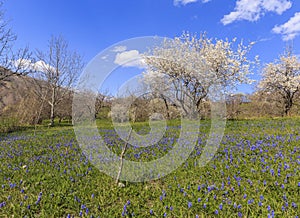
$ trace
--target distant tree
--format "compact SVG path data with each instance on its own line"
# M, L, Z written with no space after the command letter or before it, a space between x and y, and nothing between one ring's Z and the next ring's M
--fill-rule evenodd
M13 47L17 37L13 32L8 23L5 19L2 7L4 2L0 1L0 86L5 84L4 81L8 81L12 76L17 76L24 75L28 74L30 69L26 67L27 65L27 60L30 59L31 55L28 48L20 49L14 51Z
M236 86L236 84L250 82L247 76L250 71L251 62L246 57L251 48L252 42L249 46L245 46L241 43L234 47L235 40L215 40L208 38L203 33L198 39L197 36L184 33L181 37L177 37L172 40L166 40L162 46L154 48L150 53L144 57L145 61L149 68L150 72L157 72L165 75L164 80L168 79L169 86L173 93L174 99L178 105L182 108L184 116L194 116L195 110L191 105L196 106L196 113L200 107L200 103L205 99L215 83L217 83L227 88Z
M249 96L250 103L249 101L248 107L243 107L243 114L247 117L273 117L284 116L284 114L282 108L284 104L283 103L281 96L276 92L272 92L261 90L257 90Z
M286 116L288 115L294 103L295 94L299 92L300 86L300 63L296 56L292 54L291 48L287 48L284 54L282 55L276 60L272 63L267 64L265 68L263 69L262 78L258 86L258 88L266 92L277 93L280 95L281 99L278 99L278 101L282 100L284 107L283 111Z
M98 91L96 98L95 107L95 117L96 119L98 114L99 116L99 114L103 108L109 106L110 104L111 95L110 97L107 90L105 91L101 91L103 92Z
M50 106L50 126L54 126L54 120L56 116L56 112L57 106L69 96L72 91L72 87L79 74L83 67L82 57L78 53L74 51L69 50L67 41L61 36L55 37L53 36L50 40L48 46L48 51L38 51L36 56L38 60L34 65L36 82L36 88L35 92L43 101L45 100Z
M227 118L230 119L237 119L238 117L242 112L241 104L246 103L250 100L248 100L246 95L242 93L237 93L235 94L231 94L226 97L226 102L227 114Z

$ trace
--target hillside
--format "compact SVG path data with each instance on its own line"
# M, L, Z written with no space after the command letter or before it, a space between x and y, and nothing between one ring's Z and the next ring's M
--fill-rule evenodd
M0 115L2 114L5 109L6 108L10 106L16 105L26 94L26 88L27 90L26 82L26 78L28 81L28 78L24 77L13 76L8 79L8 80L1 83L0 86Z

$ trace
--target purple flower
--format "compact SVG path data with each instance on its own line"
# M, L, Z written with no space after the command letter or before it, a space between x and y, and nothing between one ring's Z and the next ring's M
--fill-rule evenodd
M6 202L2 202L1 204L0 202L0 208L4 207L6 204Z
M188 208L191 208L192 206L192 202L188 202Z
M151 216L152 215L154 214L152 208L150 211Z

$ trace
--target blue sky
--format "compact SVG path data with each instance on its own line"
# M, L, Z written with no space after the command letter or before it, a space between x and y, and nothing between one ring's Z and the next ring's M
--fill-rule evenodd
M21 47L27 45L32 49L46 49L47 43L51 36L61 34L68 41L71 48L76 50L84 56L84 61L88 62L102 50L120 41L135 37L148 36L154 35L173 38L180 35L184 31L195 33L207 32L208 37L228 39L237 37L238 41L243 39L245 43L253 41L257 42L251 51L251 58L258 54L262 63L273 61L284 49L286 43L293 41L295 54L300 54L300 0L293 0L206 0L101 0L86 0L82 1L56 0L28 0L24 1L16 0L8 0L3 3L6 11L6 18L10 20L13 31L18 35L17 46ZM243 92L251 92L254 88L247 86L240 88ZM253 77L259 80L258 69Z

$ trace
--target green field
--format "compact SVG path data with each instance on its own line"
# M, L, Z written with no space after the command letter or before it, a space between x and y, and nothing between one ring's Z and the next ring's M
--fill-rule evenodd
M72 126L60 126L52 128L39 127L35 136L31 128L11 133L0 135L0 217L137 217L269 217L295 217L300 215L300 118L294 118L279 119L271 119L228 121L224 136L218 152L210 163L203 167L196 166L195 163L199 157L210 129L210 121L201 121L200 132L197 145L187 161L175 171L160 179L148 182L138 183L124 182L125 187L117 187L114 179L101 172L88 161L77 144ZM129 147L125 154L126 159L138 161L146 161L162 156L171 149L178 136L180 128L180 121L171 121L163 139L150 149ZM124 142L115 133L110 123L98 120L99 131L114 152L120 154ZM150 129L145 123L135 123L134 129L144 134Z

